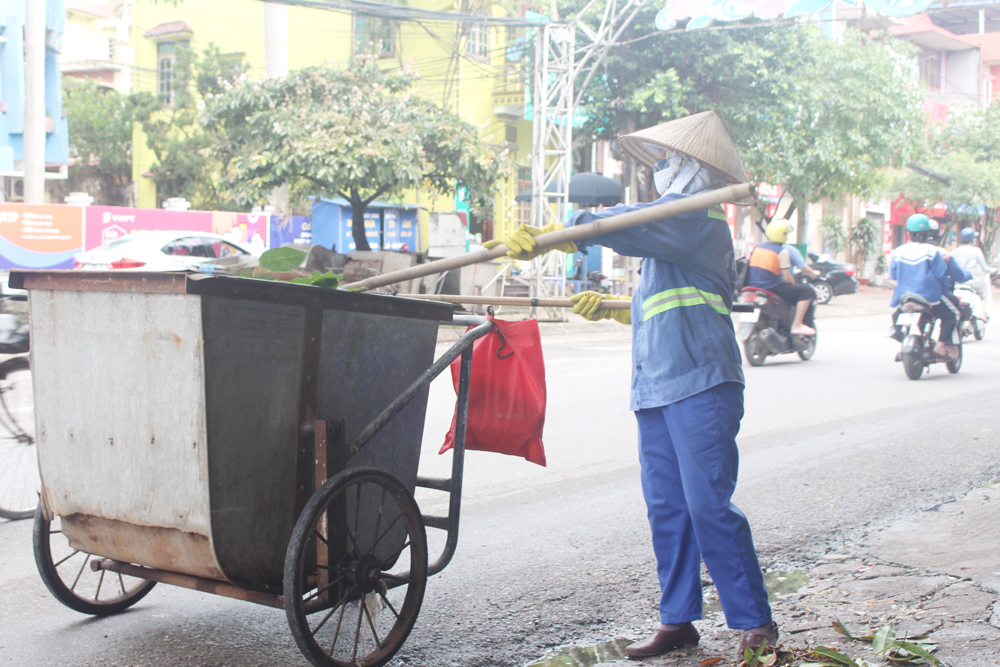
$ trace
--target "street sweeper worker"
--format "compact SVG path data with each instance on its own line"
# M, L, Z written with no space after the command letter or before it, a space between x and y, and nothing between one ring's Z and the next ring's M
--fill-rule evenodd
M586 291L574 296L574 311L590 320L613 316L633 327L633 361L630 405L638 422L642 488L647 506L660 585L659 624L650 637L626 648L628 657L639 660L698 643L700 636L691 622L702 618L701 563L703 559L715 583L729 627L743 631L740 649L778 642L778 629L774 624L748 521L730 501L737 480L738 454L735 439L742 418L744 377L730 313L735 275L731 236L722 208L712 207L601 235L576 244L584 248L597 242L621 254L643 258L640 280L629 311L599 310L600 302L615 296ZM678 199L748 180L731 140L715 113L709 111L655 126L618 139L623 150L652 169L659 198L656 202L616 206L597 213L577 211L569 224L575 225Z

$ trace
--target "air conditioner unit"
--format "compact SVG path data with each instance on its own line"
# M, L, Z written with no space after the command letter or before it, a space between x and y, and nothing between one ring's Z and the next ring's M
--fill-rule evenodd
M12 202L24 202L24 179L19 177L9 177L4 179L4 195L5 201Z

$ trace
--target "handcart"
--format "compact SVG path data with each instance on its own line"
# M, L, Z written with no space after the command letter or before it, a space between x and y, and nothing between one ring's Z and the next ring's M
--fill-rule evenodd
M382 295L329 290L311 286L192 274L57 271L13 271L10 285L29 290L41 498L35 517L34 546L39 573L53 595L70 608L92 615L117 614L137 602L160 582L284 609L296 644L313 666L372 666L385 665L401 647L417 619L428 576L441 571L451 559L457 544L473 341L489 333L493 325L482 318L453 316L452 305ZM450 479L423 479L417 472L429 383L461 356L453 469ZM448 516L422 516L412 495L416 486L450 493ZM439 324L476 325L436 361L433 357ZM429 564L425 526L447 531L446 543L438 559Z

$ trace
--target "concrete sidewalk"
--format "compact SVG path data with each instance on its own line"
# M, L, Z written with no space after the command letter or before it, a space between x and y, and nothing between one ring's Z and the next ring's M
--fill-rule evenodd
M937 646L933 653L951 667L984 667L1000 665L1000 480L996 480L954 501L929 507L838 551L826 554L807 571L767 572L775 620L781 625L781 648L792 651L826 645L850 657L880 664L867 641L849 638L833 629L837 620L855 637L869 636L885 625L892 626L898 638L926 636ZM702 637L699 646L643 661L622 660L624 648L630 641L621 638L603 645L606 659L593 667L636 665L692 667L705 664L738 665L733 653L739 634L727 628L720 612L707 612L704 621L695 622ZM706 596L710 601L715 588L707 587ZM552 665L570 665L574 663L552 661ZM774 595L783 588L791 591Z
M930 507L885 529L870 534L864 542L849 545L839 553L830 553L807 574L811 582L793 594L781 596L775 605L775 615L782 625L784 645L797 647L825 645L849 655L874 661L869 644L851 640L833 630L833 621L838 618L855 637L873 634L881 625L892 625L898 637L926 635L939 646L935 655L954 667L976 667L1000 664L1000 481L995 481L955 501Z

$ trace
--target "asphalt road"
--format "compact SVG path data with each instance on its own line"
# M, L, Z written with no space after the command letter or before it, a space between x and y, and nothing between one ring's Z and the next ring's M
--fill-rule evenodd
M396 660L399 665L475 667L524 665L555 646L644 634L654 621L657 589L638 478L634 419L627 409L630 334L625 330L544 337L549 403L545 436L548 467L477 451L468 454L461 535L455 559L444 572L431 579L417 626ZM1000 378L1000 328L988 331L984 341L968 343L962 372L950 376L940 364L918 382L909 381L893 358L898 345L884 337L888 321L883 314L825 318L820 309L820 342L814 359L806 363L787 355L747 370L747 410L739 440L742 460L736 503L749 515L764 568L792 569L900 517L956 496L1000 475L1000 414L996 409ZM127 613L94 620L66 609L50 597L33 568L30 522L1 523L0 533L0 665L209 666L304 665L280 611L161 585ZM448 472L450 457L436 454L451 419L455 396L447 380L432 386L420 472L433 475ZM428 491L417 496L425 512L432 513L443 502ZM431 538L432 559L441 540Z

